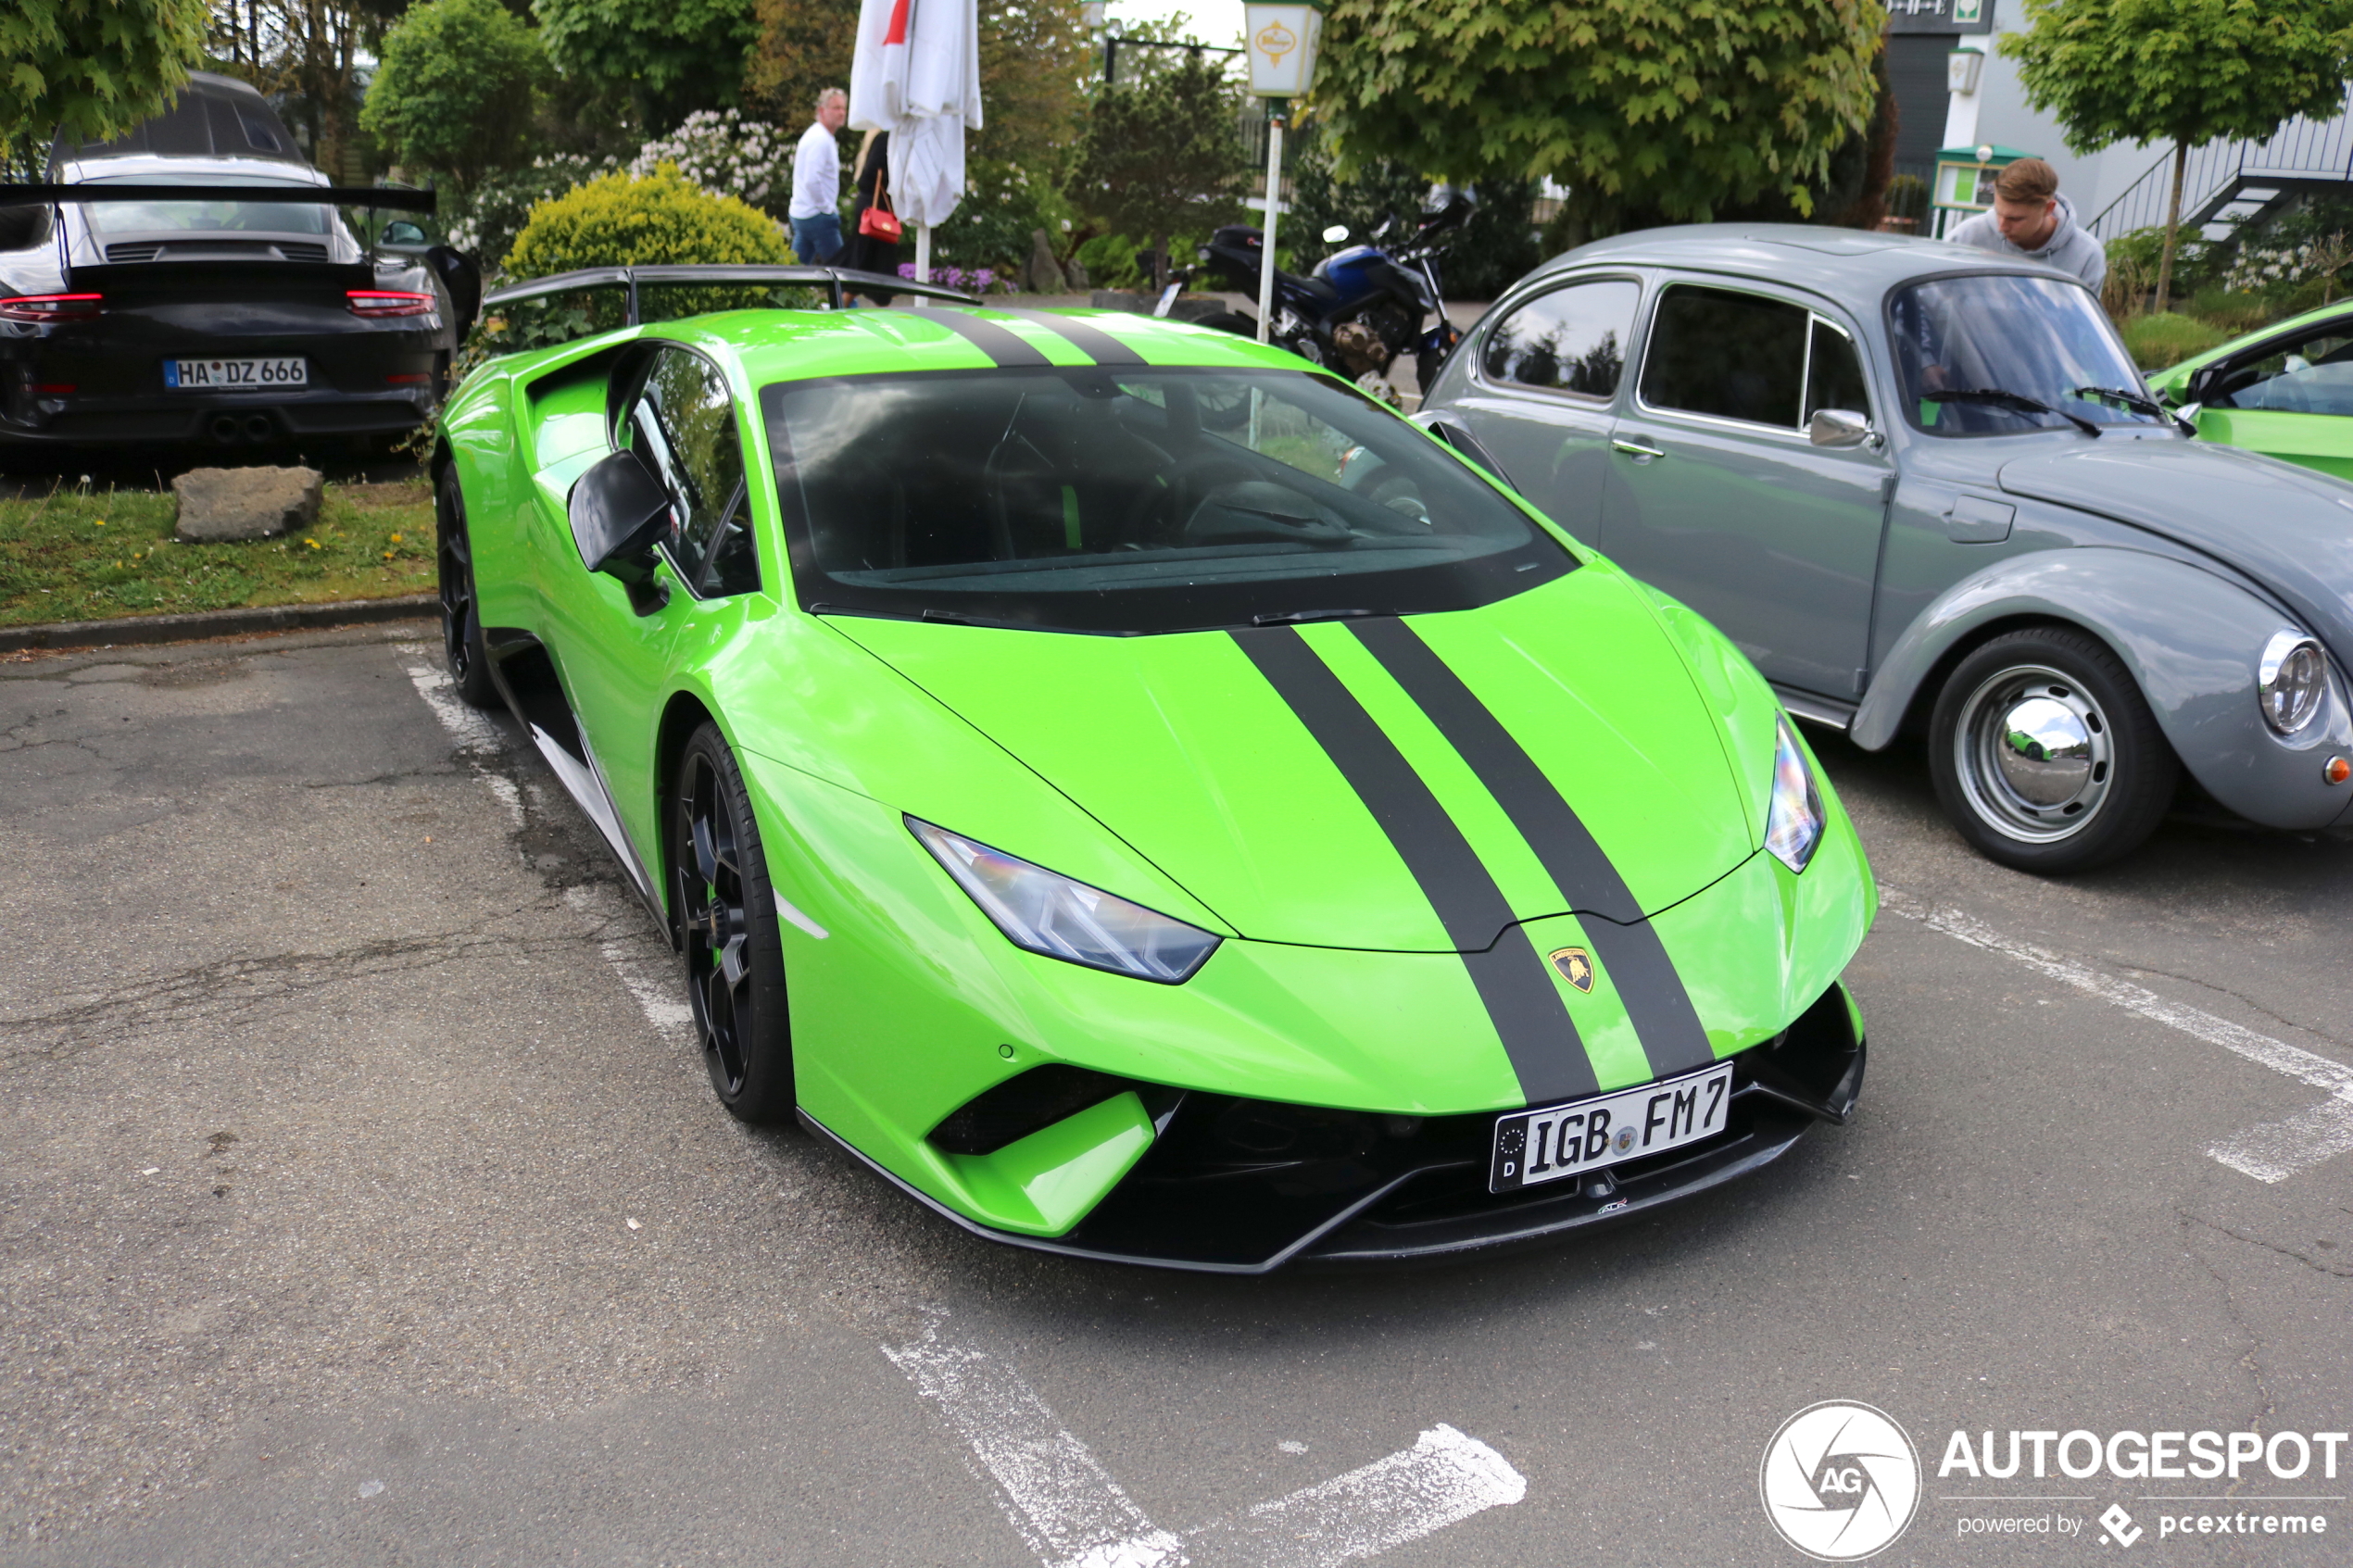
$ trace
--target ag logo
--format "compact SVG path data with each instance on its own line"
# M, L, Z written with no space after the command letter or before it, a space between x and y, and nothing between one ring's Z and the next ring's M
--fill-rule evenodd
M1549 954L1550 960L1565 979L1579 993L1591 993L1594 983L1594 972L1590 955L1582 947L1564 947Z
M1824 1401L1806 1408L1786 1421L1769 1442L1760 1467L1760 1493L1768 1516L1783 1538L1804 1554L1823 1562L1849 1562L1869 1557L1894 1542L1911 1523L1920 1499L1920 1462L1909 1437L1892 1419L1873 1407L1847 1401Z

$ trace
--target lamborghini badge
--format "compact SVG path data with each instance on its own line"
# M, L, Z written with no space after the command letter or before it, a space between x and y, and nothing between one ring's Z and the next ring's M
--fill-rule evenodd
M1590 955L1582 947L1566 947L1550 953L1550 960L1567 981L1580 993L1591 993L1594 983L1594 972Z

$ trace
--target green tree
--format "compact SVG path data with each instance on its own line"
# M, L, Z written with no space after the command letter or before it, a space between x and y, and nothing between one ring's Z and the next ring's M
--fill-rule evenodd
M0 9L0 153L26 173L33 173L49 137L61 129L69 141L92 142L113 138L168 107L201 56L208 13L205 0L12 0Z
M2157 313L2166 311L2188 148L2223 138L2267 139L2283 121L2300 114L2326 119L2337 112L2353 62L2353 0L2305 0L2287 6L2273 0L2025 0L2030 29L2000 40L2001 52L2018 61L2029 103L2060 121L2070 148L2085 154L2121 141L2174 143L2171 189L2155 304Z
M1132 86L1124 84L1100 93L1093 101L1072 192L1074 205L1118 232L1149 237L1154 242L1154 286L1165 282L1169 235L1228 220L1239 207L1232 191L1248 172L1249 159L1239 132L1239 95L1233 81L1216 65L1186 57Z
M1830 182L1831 151L1865 132L1878 100L1872 69L1886 10L1878 0L1334 0L1328 11L1314 106L1343 149L1342 164L1388 157L1453 182L1550 176L1567 185L1579 218L1596 234L1659 221L1707 221L1719 211L1776 194L1810 217L1816 191Z
M644 135L659 135L673 130L695 110L738 106L748 56L761 31L752 0L534 0L547 54L560 72L597 84L634 106Z
M497 0L432 0L409 11L384 39L380 68L366 98L359 123L405 165L446 173L460 189L472 190L493 169L519 165L527 152L535 93L546 72L547 61L537 36Z

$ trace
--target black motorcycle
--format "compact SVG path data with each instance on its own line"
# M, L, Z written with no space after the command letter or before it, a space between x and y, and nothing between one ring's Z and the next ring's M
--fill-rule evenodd
M1455 193L1443 205L1421 214L1408 235L1389 249L1382 246L1398 223L1387 219L1363 243L1334 252L1305 276L1276 271L1270 339L1302 357L1355 378L1385 378L1399 355L1414 355L1419 387L1426 392L1460 333L1444 313L1437 263L1447 236L1463 226L1475 207L1469 195ZM1200 262L1228 289L1258 296L1264 242L1260 229L1230 224L1217 229L1197 254ZM1208 322L1254 335L1257 323L1249 317L1232 313ZM1349 237L1343 225L1324 232L1325 242L1337 245Z

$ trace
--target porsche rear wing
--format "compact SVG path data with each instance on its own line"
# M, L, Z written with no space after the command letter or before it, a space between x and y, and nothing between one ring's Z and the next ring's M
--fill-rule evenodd
M295 184L86 182L0 184L0 205L221 201L261 204L323 205L426 212L436 210L438 194L434 191L376 186L317 186Z
M949 288L858 270L819 265L727 264L670 264L586 269L535 279L495 290L482 300L484 309L585 290L615 289L625 291L625 327L641 325L640 291L644 285L701 285L736 283L785 283L825 287L832 309L843 308L849 293L902 294L969 306L981 303L972 295Z

